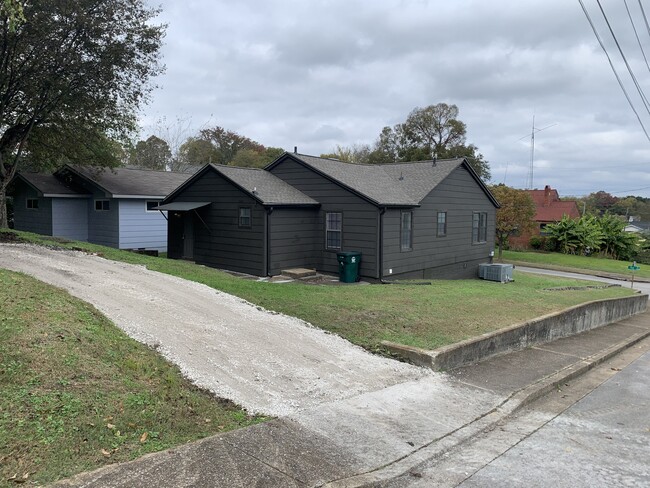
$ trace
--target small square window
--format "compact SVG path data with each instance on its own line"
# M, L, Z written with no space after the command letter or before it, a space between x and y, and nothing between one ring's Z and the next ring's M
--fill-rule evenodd
M110 209L110 201L108 200L95 200L95 210L98 211L109 211Z
M438 212L437 215L437 235L438 237L442 237L446 236L447 232L447 212Z
M157 212L159 211L154 208L160 205L160 201L151 201L149 200L145 202L147 212Z
M249 228L252 226L251 207L239 207L239 227L244 228Z
M29 209L35 210L39 209L39 200L36 198L28 198L26 201L26 208Z

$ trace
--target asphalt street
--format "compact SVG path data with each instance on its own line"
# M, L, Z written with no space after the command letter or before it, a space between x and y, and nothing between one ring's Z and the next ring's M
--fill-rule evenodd
M464 488L477 487L547 486L564 487L650 487L650 387L650 353L646 353L546 425L474 474L459 486Z

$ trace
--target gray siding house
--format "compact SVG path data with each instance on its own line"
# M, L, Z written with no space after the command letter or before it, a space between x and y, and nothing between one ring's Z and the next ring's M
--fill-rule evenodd
M285 268L306 267L332 273L338 272L337 251L360 251L362 255L360 272L363 277L377 279L414 278L455 278L476 276L479 263L486 262L493 248L497 202L466 160L460 159L377 165L355 165L336 160L297 154L285 153L264 169L254 169L207 165L166 198L160 208L169 211L168 254L169 258L188 258L205 265L263 276L279 274Z
M14 225L16 229L110 246L121 249L146 249L164 252L167 248L167 227L166 216L155 208L165 196L189 178L188 174L119 168L103 170L67 165L53 174L29 173L19 173L13 182L14 204Z

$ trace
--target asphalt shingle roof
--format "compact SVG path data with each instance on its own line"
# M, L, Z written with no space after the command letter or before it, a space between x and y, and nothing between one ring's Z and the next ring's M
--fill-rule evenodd
M211 167L247 191L254 194L258 198L266 205L318 205L318 202L269 172L262 169L252 168L246 168L211 164Z
M454 159L429 161L373 165L352 164L336 160L299 154L291 154L318 171L336 180L380 205L409 206L418 205L442 180L463 163L463 159Z
M25 180L44 195L83 195L84 193L66 185L55 176L53 174L41 173L22 172L18 175Z
M102 169L78 166L69 166L73 171L90 180L98 185L113 196L127 195L142 196L166 196L192 176L186 173L145 170L126 168Z

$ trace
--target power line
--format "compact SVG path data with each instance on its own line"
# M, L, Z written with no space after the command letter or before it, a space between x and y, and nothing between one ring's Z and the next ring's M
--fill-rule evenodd
M650 37L650 25L646 16L645 11L641 2L641 0L638 0L639 5L644 21L647 30Z
M638 121L641 126L644 133L650 143L650 136L647 131L625 88L620 77L617 72L601 38L597 31L593 22L582 0L578 0L589 23L602 49L606 56L610 66L628 102Z
M647 68L650 72L650 64L649 64L644 50L641 42L635 25L630 11L626 0L624 0L624 4L629 18L636 38L644 59ZM650 26L648 26L649 32L650 34ZM647 18L646 21L647 24Z
M650 115L650 107L647 99L644 92L639 83L625 55L619 42L607 17L603 8L600 0L596 0L597 3L609 30L613 38L621 56L626 66L629 73L647 111Z

